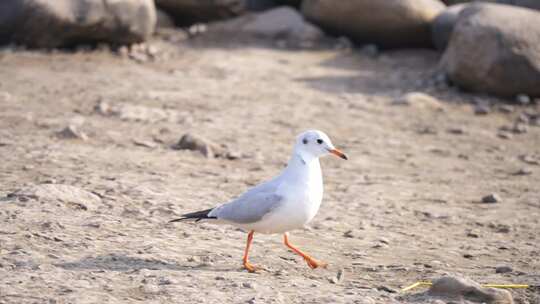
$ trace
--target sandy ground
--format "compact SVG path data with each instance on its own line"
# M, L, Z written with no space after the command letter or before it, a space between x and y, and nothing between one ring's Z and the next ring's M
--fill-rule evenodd
M0 52L0 182L0 267L0 303L389 303L414 301L405 294L395 293L404 286L450 273L469 277L481 283L540 283L539 237L540 225L540 127L529 126L527 132L502 139L499 128L511 125L519 114L539 108L514 106L505 113L495 108L487 115L475 115L471 102L494 100L431 85L427 82L437 69L438 54L431 51L392 51L373 58L352 50L290 50L259 44L218 44L202 40L173 42L156 38L157 60L139 62L105 50L72 52L14 51L8 48ZM212 206L231 199L253 185L276 174L286 164L294 135L308 128L322 129L351 157L348 162L329 157L322 160L326 194L319 214L305 230L291 232L291 241L314 256L329 263L328 269L312 270L282 245L280 235L255 235L252 262L267 267L267 271L251 275L240 267L246 234L231 227L206 224L165 224L180 214ZM52 183L71 185L95 194L81 202L50 199L21 199L8 194L25 187ZM230 150L239 159L206 158L197 152L175 150L171 148L186 131L202 136ZM441 102L403 106L390 105L393 100L412 90L434 95ZM140 114L101 115L93 108L100 102L112 107L124 107ZM56 133L71 123L87 135L87 140L59 138ZM538 293L512 290L516 303L539 303ZM493 204L480 203L483 196L496 192L501 201ZM495 272L496 266L511 266L513 272L501 274Z

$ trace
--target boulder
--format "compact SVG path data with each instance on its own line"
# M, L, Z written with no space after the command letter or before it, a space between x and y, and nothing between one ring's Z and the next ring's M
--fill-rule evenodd
M275 38L286 39L292 42L307 41L313 41L323 38L324 34L320 29L308 22L294 9L286 6L283 6L260 13L241 16L231 20L217 23L209 28L214 31L223 32L234 34L242 34L255 36L263 38Z
M427 47L432 45L430 34L430 23L446 7L440 0L393 0L379 1L365 0L345 1L323 0L304 0L301 9L307 19L333 34L347 36L357 43L373 43L385 48L404 47Z
M50 48L57 47L72 46L78 43L87 43L106 42L118 44L129 44L143 41L151 35L155 27L156 19L155 7L152 0L57 0L53 1L47 0L1 0L0 5L0 43L14 42L33 47L45 47Z
M431 25L431 35L434 46L439 50L444 50L447 45L455 25L460 13L468 4L459 4L457 5L453 5L449 7L440 13L433 21Z
M174 18L177 24L182 25L190 25L199 22L205 22L230 18L244 13L247 9L247 0L174 0L156 0L156 5Z
M467 90L493 94L505 97L512 97L522 93L531 96L540 96L540 12L512 6L496 4L482 4L469 4L461 13L452 34L447 48L441 60L441 65L450 80L455 84Z
M445 276L447 277L442 277L434 281L433 284L427 292L427 296L443 298L448 300L468 303L470 302L475 303L498 304L513 304L513 299L511 294L506 290L491 288L486 288L471 280L459 277Z

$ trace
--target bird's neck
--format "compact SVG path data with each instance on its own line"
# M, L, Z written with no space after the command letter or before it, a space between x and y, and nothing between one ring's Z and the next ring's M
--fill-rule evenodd
M310 179L316 176L320 176L321 172L319 158L308 154L303 154L295 152L291 157L286 168L284 173L289 176L293 175L297 179Z

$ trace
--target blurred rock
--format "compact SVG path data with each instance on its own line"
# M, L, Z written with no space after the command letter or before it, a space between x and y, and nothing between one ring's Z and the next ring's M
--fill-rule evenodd
M164 109L126 103L110 104L106 101L100 100L94 107L94 111L99 114L105 116L114 116L125 121L134 121L148 123L152 123L164 121L169 122L182 122L185 118L180 112L170 109Z
M412 106L416 108L428 109L435 110L443 110L443 106L441 102L437 99L427 94L420 92L410 92L392 101L392 105L397 105Z
M435 280L426 294L429 296L439 297L454 301L470 301L475 303L498 304L514 304L513 299L510 293L506 290L491 288L485 288L473 281L468 279L457 277L446 276Z
M144 41L151 35L155 27L156 19L155 7L152 0L105 0L101 1L87 0L1 0L0 5L0 43L6 43L10 41L32 47L43 47L50 48L68 46L72 46L79 43L85 43L106 42L118 44L129 44Z
M61 201L67 203L73 203L82 206L95 205L102 202L101 201L100 197L90 192L74 186L62 184L42 184L38 185L34 185L20 189L15 192L8 194L8 197L12 198L16 198L22 201L33 199L43 201Z
M289 7L284 6L266 11L262 13L248 15L239 17L232 20L218 23L211 26L211 30L221 32L229 33L233 35L244 34L265 38L278 39L286 39L291 42L300 41L315 41L324 37L324 33L320 29L306 21L297 11Z
M526 94L530 96L540 96L540 12L511 6L495 4L470 4L460 14L449 43L441 62L450 80L454 83L468 90L510 97L520 94Z
M462 4L458 5L454 5L449 7L440 13L433 21L431 25L431 35L434 45L438 50L442 50L446 49L449 40L455 25L460 13L466 6L466 4Z
M531 99L528 95L522 94L518 94L516 97L516 102L519 104L523 105L527 105L531 103Z
M498 266L498 268L497 266L495 270L496 272L497 273L509 273L513 271L512 267L508 266Z
M179 150L187 150L198 151L202 154L207 158L212 158L222 156L226 154L218 145L211 142L204 138L194 134L188 133L182 136L180 140L173 148Z
M225 19L240 15L247 11L247 0L181 0L156 0L155 2L158 7L174 18L177 24L182 25L189 25L200 22L206 22Z
M397 0L375 1L366 0L348 1L318 0L305 0L302 4L302 12L307 19L334 34L347 36L357 43L372 43L386 48L399 47L406 47L431 46L430 29L430 23L445 7L443 3L438 0Z
M483 197L481 201L484 203L497 203L501 201L500 197L497 194L493 193L488 195L487 195Z
M57 137L64 139L78 139L83 140L83 141L88 139L88 137L85 133L78 129L78 127L74 125L69 125L57 133L56 132Z

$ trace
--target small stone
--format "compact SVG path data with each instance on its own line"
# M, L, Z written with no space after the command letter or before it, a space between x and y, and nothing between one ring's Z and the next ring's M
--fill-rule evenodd
M479 238L479 235L476 233L472 232L468 232L467 235L467 237L475 238Z
M133 139L133 143L138 146L149 148L155 148L157 147L156 143L155 143L151 141L137 139Z
M482 198L482 203L497 203L501 201L500 197L497 194L493 193L488 195L487 195Z
M466 254L463 254L463 257L468 259L472 259L474 256L468 253L464 253Z
M447 131L448 133L458 135L462 135L466 133L464 129L460 127L452 127L454 128L449 128Z
M513 271L512 267L508 266L498 266L498 268L497 266L495 270L496 272L497 273L509 273Z
M514 111L514 107L511 105L502 105L499 107L499 111L503 113L512 113Z
M205 139L196 135L188 133L182 136L180 141L172 148L180 150L187 150L198 151L206 157L209 158L214 158L214 149L215 145L211 144Z
M379 242L384 244L388 244L390 243L389 240L383 237L382 237L378 239Z
M347 230L349 231L344 232L343 236L346 238L356 238L357 236L357 235L356 231L352 230Z
M217 276L216 275L215 280L225 280L225 277L221 276Z
M378 285L377 290L386 292L391 293L397 293L398 291L390 287L386 286L379 286Z
M471 280L463 278L447 276L434 280L431 288L427 291L427 295L435 297L440 297L448 300L444 302L453 303L470 303L503 304L512 304L513 302L512 295L506 290L491 288L486 288Z
M519 176L523 176L530 175L532 174L532 170L530 168L526 167L525 167L523 168L522 168L513 173L513 175Z
M477 115L486 115L490 113L491 111L489 105L480 103L482 104L476 104L474 107L474 114Z
M443 110L443 106L441 102L437 99L427 94L420 92L410 92L398 98L393 100L391 104L398 106L413 106L417 108L425 108L435 110Z
M254 289L255 287L256 286L252 283L248 282L244 282L243 284L242 282L242 287L250 289Z
M81 131L74 125L69 125L62 130L56 133L56 134L59 138L66 139L79 139L84 141L88 139L88 137L85 133Z
M531 99L528 95L522 94L518 94L516 97L516 102L522 105L527 105L531 103Z
M501 131L497 133L497 136L502 139L511 139L513 138L512 134L511 134L507 132Z

